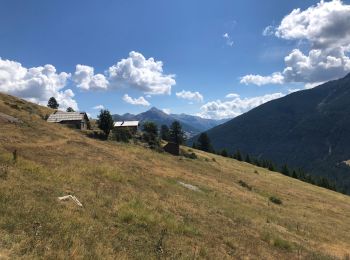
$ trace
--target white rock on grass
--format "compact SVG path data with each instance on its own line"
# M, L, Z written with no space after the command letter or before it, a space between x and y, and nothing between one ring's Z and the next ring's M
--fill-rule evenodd
M200 189L196 186L189 184L183 183L185 182L178 181L178 185L179 184L184 187L191 190L195 191L199 191Z

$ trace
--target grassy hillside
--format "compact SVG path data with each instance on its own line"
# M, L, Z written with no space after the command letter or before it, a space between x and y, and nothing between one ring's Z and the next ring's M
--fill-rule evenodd
M42 119L50 110L4 95L0 95L0 112L20 119L23 123L10 123L5 120L0 121L0 258L58 258L115 259L140 258L227 259L231 258L246 259L348 259L350 252L350 197L311 185L241 162L194 150L199 159L194 160L158 153L136 145L100 141L87 138L79 132L60 125L47 123ZM70 201L60 202L57 198L69 194L75 195L84 206L80 207ZM276 204L270 201L270 196L280 199L283 204ZM13 150L17 150L17 162L13 161Z

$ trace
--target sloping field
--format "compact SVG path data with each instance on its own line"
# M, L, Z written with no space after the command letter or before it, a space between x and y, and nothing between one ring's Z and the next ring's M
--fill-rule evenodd
M51 110L5 95L0 94L0 112L21 120L17 122L0 119L0 258L101 259L155 258L210 259L345 259L350 256L350 197L305 183L264 169L230 159L194 150L199 158L194 160L151 151L139 145L89 139L79 132L60 125L48 123L43 119ZM72 201L59 201L58 197L70 194L75 195L84 207L80 207ZM280 200L282 204L273 203L269 197ZM16 149L18 155L15 162L13 153Z

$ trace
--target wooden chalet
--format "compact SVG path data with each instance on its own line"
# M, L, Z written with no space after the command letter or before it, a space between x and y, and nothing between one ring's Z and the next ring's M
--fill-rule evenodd
M89 119L86 113L84 112L70 112L56 111L55 113L51 114L47 120L47 122L64 124L77 129L85 130L89 128Z
M118 121L114 123L114 127L117 128L121 128L129 130L131 134L136 134L138 130L140 125L139 121Z

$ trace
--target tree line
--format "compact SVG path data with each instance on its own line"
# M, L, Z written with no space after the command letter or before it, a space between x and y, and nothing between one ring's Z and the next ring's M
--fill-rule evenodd
M174 121L170 126L162 125L159 130L158 125L153 122L147 121L142 124L142 134L141 136L142 140L149 144L150 148L155 148L160 146L160 141L163 140L175 143L179 145L183 144L186 139L185 134L179 121ZM117 128L114 127L114 121L111 114L108 110L101 110L98 116L97 124L100 129L104 132L106 139L112 131L113 136L117 141L128 142L133 136L133 135L128 128L119 127Z
M226 157L230 157L239 161L244 161L253 165L264 168L269 169L267 170L278 172L284 175L315 185L328 189L344 193L345 191L338 188L335 183L331 181L325 177L316 177L311 175L307 173L301 168L296 169L290 168L287 164L277 167L273 162L269 160L256 158L246 153L244 157L239 150L230 155L226 149L223 149L219 151L215 151L211 143L209 136L205 133L201 133L197 140L197 142L193 142L192 147L206 152L212 153Z

